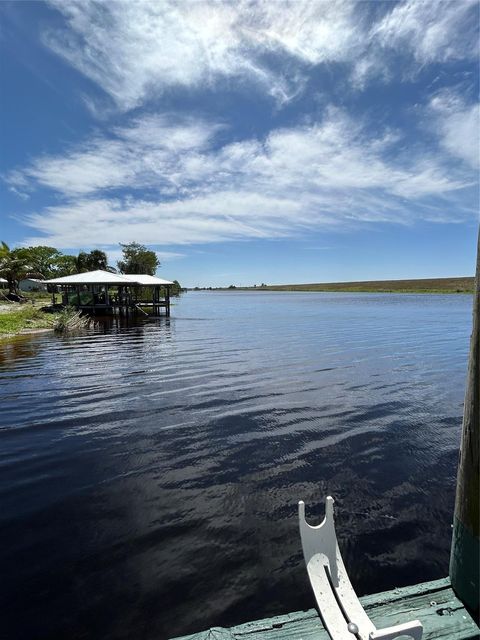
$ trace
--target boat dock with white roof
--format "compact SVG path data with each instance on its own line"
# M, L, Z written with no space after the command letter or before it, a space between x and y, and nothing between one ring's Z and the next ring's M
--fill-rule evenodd
M101 270L91 271L45 281L52 293L52 301L56 305L56 293L60 290L63 305L73 306L80 310L96 314L114 314L123 315L139 313L145 315L163 315L170 316L170 289L174 282L146 274L119 274Z

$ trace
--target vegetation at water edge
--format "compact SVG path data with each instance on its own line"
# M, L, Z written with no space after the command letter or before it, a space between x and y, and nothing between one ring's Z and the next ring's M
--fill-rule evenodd
M81 251L77 256L64 254L55 247L43 246L35 246L11 248L4 242L0 242L0 278L4 278L7 282L7 287L10 293L18 293L19 281L25 278L33 278L45 280L98 270L109 271L113 273L117 271L127 274L145 274L154 275L161 264L155 251L149 249L145 246L135 242L121 244L123 257L117 264L117 268L109 265L106 253L98 249L94 249L89 252ZM175 280L171 293L175 295L180 293L181 287Z
M29 304L23 305L12 305L12 309L0 313L0 336L4 335L15 334L28 331L42 329L53 329L57 314L52 314L46 313L36 306Z
M291 284L281 285L257 285L246 287L242 287L231 285L227 288L218 288L218 290L256 291L317 292L386 293L473 293L474 287L474 277L454 277L450 278L371 281L324 283Z
M56 333L68 333L77 331L86 328L91 324L92 320L88 315L86 315L72 307L65 307L57 316L54 322L53 326Z

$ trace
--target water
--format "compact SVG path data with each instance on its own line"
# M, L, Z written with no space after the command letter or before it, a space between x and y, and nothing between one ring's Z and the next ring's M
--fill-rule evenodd
M11 640L163 638L311 607L314 603L302 558L295 503L304 498L312 522L321 519L325 493L336 496L338 536L352 581L360 595L447 575L456 470L471 318L471 296L283 293L199 293L188 293L177 302L170 320L163 318L128 327L107 327L68 339L44 333L0 344L0 543L2 633Z

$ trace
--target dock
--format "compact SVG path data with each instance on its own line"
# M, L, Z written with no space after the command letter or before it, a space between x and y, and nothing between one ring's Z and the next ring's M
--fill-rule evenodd
M422 622L424 630L422 640L478 640L480 636L480 629L452 590L449 578L446 578L361 597L360 600L368 615L379 628L406 622L414 618L418 619ZM315 608L251 622L247 622L231 628L216 627L190 635L173 638L170 640L330 640L330 636L324 628L320 617Z
M80 311L93 315L99 314L124 316L133 315L163 315L170 316L170 292L173 282L156 277L149 274L119 274L101 270L87 272L44 281L52 295L52 305L56 306L56 293L61 292L62 307L71 306Z

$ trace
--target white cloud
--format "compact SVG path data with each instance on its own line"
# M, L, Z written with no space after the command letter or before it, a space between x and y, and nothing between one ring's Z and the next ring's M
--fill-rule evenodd
M98 135L79 149L73 149L64 156L43 157L13 174L14 181L32 188L36 185L55 189L64 202L50 206L28 217L27 223L46 237L29 238L29 242L72 248L95 245L107 236L110 244L135 240L150 245L176 245L212 242L244 238L268 238L294 235L312 228L339 228L368 221L410 223L419 218L443 220L467 219L473 214L461 206L461 190L474 182L474 176L467 168L463 171L425 153L424 149L393 153L401 139L399 132L387 130L377 137L338 109L330 108L320 123L275 130L262 140L251 139L220 145L216 135L221 126L192 119L176 120L170 130L164 119L151 116L136 119L127 126L114 128L113 137ZM460 200L456 219L451 213L451 198Z
M114 129L108 137L98 135L63 156L41 156L23 171L12 171L7 178L11 186L27 188L29 179L70 196L79 196L106 189L117 188L137 188L153 186L158 190L163 188L165 193L176 192L175 180L176 168L183 154L201 152L220 129L220 125L211 125L198 120L184 119L176 124L174 117L146 115L133 121L130 126Z
M435 118L435 129L440 135L441 144L450 154L461 159L474 168L479 168L480 164L480 104L467 105L461 97L454 92L445 90L437 94L431 101L430 110Z
M360 90L364 90L372 78L379 78L385 83L391 80L392 76L389 70L387 61L381 53L379 54L378 48L372 47L372 50L357 59L354 63L350 78L351 83L353 87Z
M342 62L352 65L352 86L362 89L373 76L390 81L388 50L402 56L404 71L408 77L407 57L420 64L461 59L476 60L478 55L478 0L413 0L387 5L389 11L372 24L368 22L367 3L344 0L257 0L220 1L138 0L134 2L82 0L50 0L50 4L63 14L66 26L43 33L44 43L104 90L121 110L128 110L142 105L171 88L179 87L191 90L217 87L225 79L235 78L238 84L254 85L281 104L289 101L303 91L312 67L326 63ZM92 112L100 117L109 110L100 100L83 96L85 103Z
M11 193L15 194L18 198L24 201L28 201L30 197L27 193L23 192L14 186L13 185L13 181L12 184L8 189Z
M398 4L377 24L372 27L371 38L376 40L385 48L410 50L420 63L441 62L463 58L475 60L478 54L478 0L408 0Z
M176 0L97 3L92 0L51 0L51 4L64 15L69 29L48 31L43 37L45 44L107 92L121 109L128 110L144 102L150 96L159 94L168 87L199 87L212 86L220 79L232 76L255 83L281 103L290 99L302 84L302 73L298 68L289 73L266 61L266 54L283 55L306 66L347 59L362 40L354 18L352 2L341 0L335 2L302 0L274 2L266 0L253 3L247 0L234 3L217 1L181 2ZM90 100L89 105L95 110L95 105Z
M407 0L403 2L390 3L391 9L380 19L364 30L363 37L364 47L362 51L355 51L352 60L351 83L354 88L362 90L374 79L387 83L398 80L413 79L425 65L433 63L446 63L459 60L478 61L478 39L479 9L478 0Z

